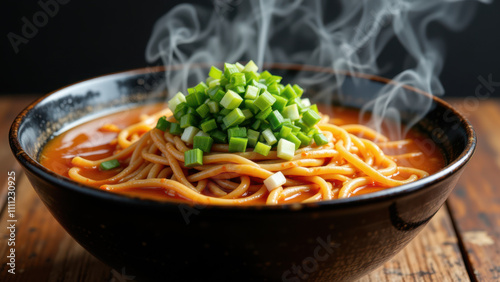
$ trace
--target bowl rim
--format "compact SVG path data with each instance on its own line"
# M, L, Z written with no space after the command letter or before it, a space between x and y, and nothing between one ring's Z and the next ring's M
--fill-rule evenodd
M18 162L27 170L49 182L73 191L91 196L113 201L142 206L176 208L181 205L201 206L205 209L266 210L314 210L326 208L335 209L347 206L360 206L372 203L385 201L404 196L427 189L461 169L471 158L474 153L477 143L477 137L471 124L467 118L445 101L420 89L404 84L398 83L390 79L375 75L359 73L341 70L336 70L326 67L308 65L281 63L264 63L264 68L319 72L338 74L365 79L386 84L398 84L407 89L430 98L436 103L452 111L453 115L458 117L467 134L467 142L464 149L458 157L437 172L417 181L386 189L353 197L308 203L299 203L272 205L210 205L188 202L150 200L99 189L84 185L51 171L40 164L37 160L30 157L22 147L19 141L18 130L27 114L40 103L46 99L62 91L90 82L95 82L99 80L112 80L118 77L127 77L150 73L155 73L183 69L185 65L161 66L147 67L101 75L70 84L48 93L32 102L17 115L10 128L9 135L9 141L11 149ZM188 67L192 68L205 68L211 66L207 64L196 64Z

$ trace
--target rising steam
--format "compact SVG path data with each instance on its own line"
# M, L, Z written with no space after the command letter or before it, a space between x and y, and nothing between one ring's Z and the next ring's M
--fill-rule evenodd
M378 58L390 41L397 39L406 55L404 70L393 78L398 83L388 85L376 93L370 93L374 98L362 110L376 113L370 124L378 129L384 126L383 119L387 118L400 122L402 113L412 112L412 119L406 122L411 125L419 120L430 108L430 99L407 98L400 85L410 85L435 95L441 95L444 91L438 77L442 69L444 57L443 41L438 37L429 35L433 27L440 25L455 31L464 27L473 16L475 5L471 1L449 0L344 0L336 1L304 0L287 1L283 0L255 1L233 0L214 0L215 9L187 4L178 5L158 20L148 43L146 51L146 60L151 63L162 60L165 67L182 64L187 67L178 72L166 72L166 84L170 94L183 91L194 83L203 80L207 70L188 68L194 64L208 64L254 60L260 67L265 63L288 63L326 67L337 70L380 75L386 65L379 66ZM311 99L321 103L330 103L333 93L338 91L344 79L342 72L334 73L301 73L294 79L306 88L322 84L321 90ZM395 127L394 134L401 136L399 129Z

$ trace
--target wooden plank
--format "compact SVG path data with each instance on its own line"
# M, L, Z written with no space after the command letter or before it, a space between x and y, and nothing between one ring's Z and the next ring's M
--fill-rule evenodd
M110 268L99 261L87 252L72 239L52 216L38 197L24 174L20 174L17 179L16 200L16 244L15 248L16 260L16 275L7 272L8 267L7 262L8 249L7 242L9 234L5 225L7 221L7 213L3 212L1 217L0 246L0 281L110 281L114 276Z
M469 163L458 184L448 201L451 214L453 218L469 262L469 271L480 281L500 281L500 275L500 138L500 100L492 99L477 103L479 101L472 99L463 101L454 101L453 104L467 116L475 128L478 139L478 143L475 155Z
M40 95L19 95L15 96L0 96L0 160L0 173L7 175L7 172L11 170L13 165L17 163L10 149L8 136L11 124L15 118L20 112ZM0 195L4 195L6 187L2 181L0 188ZM1 197L2 202L0 204L0 211L4 201ZM16 166L13 170L19 170L20 166ZM3 176L1 179L3 181Z
M380 281L469 281L466 269L459 249L457 237L455 233L448 213L446 207L442 207L439 211L420 234L401 252L388 262L373 272L359 280L359 282Z

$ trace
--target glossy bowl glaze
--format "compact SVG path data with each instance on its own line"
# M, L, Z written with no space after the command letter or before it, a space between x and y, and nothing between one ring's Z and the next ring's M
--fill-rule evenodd
M104 113L154 101L165 101L166 91L155 91L163 82L163 68L137 70L104 76L75 84L56 91L36 101L19 114L12 125L9 138L12 151L23 168L37 193L53 215L72 237L97 258L116 269L122 269L139 280L197 281L201 280L234 281L300 281L308 279L312 281L348 280L361 277L391 258L410 242L440 208L455 185L464 167L473 154L476 142L474 131L468 121L445 102L407 86L408 94L431 100L431 109L416 126L426 132L443 153L448 165L437 173L416 182L383 191L351 198L307 204L272 206L203 206L142 200L87 187L51 172L36 162L40 151L53 134L71 125ZM378 77L347 74L341 88L346 106L362 107L367 97L358 93L375 93L390 81ZM332 74L332 70L301 66L303 72ZM277 66L284 75L300 66Z

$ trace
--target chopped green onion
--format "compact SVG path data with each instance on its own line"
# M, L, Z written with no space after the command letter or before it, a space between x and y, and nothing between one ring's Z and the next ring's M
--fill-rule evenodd
M170 127L170 131L169 132L174 135L181 135L183 133L183 129L181 128L179 123L171 123Z
M292 124L292 125L289 126L292 128L292 132L295 133L299 133L301 130L301 128Z
M246 92L244 98L247 99L255 100L258 96L259 90L260 89L254 86L250 85L249 85L246 90Z
M218 130L215 130L210 133L210 134L212 138L213 138L216 143L222 144L226 144L227 142L227 134L222 131Z
M258 67L251 59L245 66L242 71L243 72L256 72L258 71Z
M297 104L292 104L294 105L286 106L283 111L283 116L290 119L292 121L294 121L300 119L300 114L298 109Z
M250 129L249 128L247 132L248 140L248 145L252 147L256 147L255 146L258 140L260 133L257 131Z
M302 119L305 124L310 127L314 126L316 124L320 121L321 117L314 111L310 109L303 113Z
M241 94L245 93L246 89L245 90L245 86L232 86L230 89L241 95Z
M196 112L201 116L199 117L203 118L207 117L210 112L210 108L209 107L207 104L201 104L196 110Z
M319 133L319 132L316 128L312 128L308 130L307 133L308 136L312 136L317 133Z
M265 91L255 100L254 105L260 109L262 111L263 111L270 107L276 102L276 98L273 97L269 92Z
M281 125L285 126L292 127L293 125L292 121L288 118L284 118L283 120L283 124Z
M240 95L239 95L235 92L231 90L228 90L220 102L220 103L223 107L227 109L231 109L231 110L239 107L239 106L243 101L243 100Z
M313 135L314 140L316 144L316 145L321 146L329 143L326 137L321 133L317 133Z
M264 71L261 73L259 78L264 80L272 76L271 72L270 74L267 70L265 71Z
M215 79L220 79L222 74L222 71L214 66L212 66L209 72L209 76Z
M295 150L295 144L285 139L280 139L279 143L278 141L277 152L277 156L282 159L288 160L292 160L294 156Z
M235 65L238 69L239 72L242 72L244 68L244 67L241 63L237 62L236 64L235 62Z
M296 126L299 127L301 131L306 132L308 132L310 129L310 127L305 124L302 119L300 119L294 122L295 127Z
M259 140L258 141L262 143L266 142L266 141L263 135L261 134L260 133Z
M261 120L261 124L259 128L259 129L261 132L267 129L270 129L271 126L270 125L267 121L263 120L262 122Z
M187 110L189 107L186 102L181 102L176 108L174 112L173 110L174 116L177 119L175 120L180 120L180 118L186 114Z
M282 93L282 95L286 97L290 100L297 98L297 95L294 90L290 84L287 84Z
M222 115L218 115L216 118L216 120L217 124L222 125L223 125L223 120L224 116Z
M311 142L312 138L311 138L302 132L298 132L297 134L297 138L301 141L301 146L308 146Z
M198 133L199 129L193 126L190 126L186 128L182 134L181 139L181 140L192 145L194 136Z
M245 120L249 120L252 116L253 118L253 114L250 109L243 109L242 112L245 117Z
M289 134L285 139L293 143L294 143L295 147L295 150L298 150L299 149L301 144L301 140L300 139L299 140L297 136L293 134Z
M232 75L231 74L230 83L234 86L246 86L246 81L245 74L241 73L236 73Z
M282 126L280 131L279 133L279 137L281 138L285 138L292 133L292 128L287 126Z
M204 93L198 92L194 92L196 93L190 94L187 96L186 97L186 103L191 107L195 108L204 103L204 102L207 98L207 97Z
M281 112L285 107L287 105L288 101L286 98L280 96L274 95L273 96L276 100L276 101L272 106L273 110L277 110Z
M301 97L304 91L299 85L295 84L294 84L292 88L293 88L293 89L299 98L300 97Z
M232 127L227 130L228 132L228 136L229 140L231 137L247 137L247 129L244 127Z
M195 109L191 107L188 107L186 111L186 114L190 114L194 116L195 118L197 117L197 113Z
M196 137L197 136L201 136L210 137L210 135L209 134L202 131L198 131L198 133L194 136Z
M255 101L254 100L246 99L245 98L244 103L246 108L251 110L253 114L257 114L259 111L259 110L254 104Z
M218 113L219 111L219 103L214 101L209 101L207 104L209 108L209 112L213 114Z
M239 124L245 120L245 117L241 110L238 108L237 108L233 110L223 118L223 122L224 124L227 128L238 125Z
M214 81L218 81L219 83L220 79L215 79L211 77L207 77L209 78L206 78L205 83L210 89L210 84Z
M211 119L202 123L200 126L203 131L204 132L208 132L217 128L217 124L215 120L216 119Z
M169 108L172 112L175 112L176 107L181 103L184 102L186 102L186 99L184 95L180 92L178 92L173 98L169 100L168 104Z
M187 167L192 167L199 166L203 165L203 151L200 149L196 148L184 152L184 165Z
M270 128L269 128L261 132L261 133L264 137L266 141L269 145L272 145L276 143L277 141L276 136L275 138L274 134Z
M215 79L211 81L208 84L209 88L213 88L219 86L220 84L220 79Z
M255 120L253 124L252 123L251 127L253 130L258 130L260 126L261 122L261 120Z
M223 89L218 89L217 92L214 93L212 97L209 98L216 102L219 103L226 94L227 93L222 90Z
M196 92L204 94L206 93L206 89L209 87L203 82L200 82L199 84L194 87L196 91Z
M231 137L229 140L229 152L245 152L247 145L248 140L247 138L235 137Z
M285 184L286 183L286 179L282 172L280 171L276 173L265 179L263 182L269 192Z
M311 105L310 99L308 98L303 98L305 99L301 99L302 103L305 107L310 107Z
M269 153L271 149L271 146L265 144L261 142L257 142L256 146L255 144L254 152L258 153L264 156L267 156Z
M156 128L162 131L165 131L170 128L170 122L168 121L167 120L165 116L163 116L159 118L157 123Z
M316 104L314 104L309 107L309 108L314 111L314 112L319 113L319 111Z
M197 148L202 150L203 152L208 153L211 151L211 148L214 140L211 137L207 136L195 136L193 139L193 148Z
M267 88L267 91L272 94L275 95L280 95L280 89L278 85L279 84L275 82L270 84L269 84Z
M187 114L183 116L182 116L180 121L180 125L183 129L188 127L190 126L194 126L197 124L196 117L192 114Z
M279 134L280 136L279 132L273 132L273 134L278 141L279 141L280 137Z
M221 87L219 86L215 86L217 87L211 87L208 89L207 90L207 94L211 100L214 100L214 97L219 90L221 90Z
M227 79L225 75L221 77L220 80L220 85L222 88L226 88L226 87L229 82L228 77Z
M225 108L223 109L218 113L223 116L224 116L228 115L231 111L231 109L227 109Z
M284 118L283 117L278 110L274 110L267 118L267 119L271 125L271 127L273 130L277 130L278 129L282 126Z
M228 80L232 74L237 73L239 72L238 68L233 64L225 63L224 66L224 75Z
M314 127L321 119L316 105L311 103L308 98L301 98L304 91L299 85L281 84L282 77L274 75L267 71L258 72L258 68L253 61L249 61L246 65L225 63L223 71L212 66L206 79L188 90L189 95L185 96L179 92L169 102L169 106L177 122L169 123L164 116L157 121L157 128L165 131L170 129L171 134L181 135L181 139L187 143L193 143L193 149L199 149L203 152L209 152L213 143L229 144L230 152L244 152L247 146L254 147L256 152L267 155L273 146L278 146L279 157L285 159L292 159L298 147L310 145L313 139L317 145L326 144L327 140L320 130ZM191 162L194 166L202 163L202 159L198 162Z
M112 160L110 160L102 162L99 166L101 170L109 170L114 169L120 167L120 162L118 160L114 159Z
M250 71L252 72L244 72L245 74L246 79L247 83L247 85L252 85L253 81L258 80L259 74L256 72Z
M260 90L264 90L262 91L261 92L261 93L266 90L267 90L267 86L264 84L260 83L256 80L255 79L252 83L252 85L260 89Z
M279 82L283 79L282 78L281 76L271 75L270 77L266 78L266 83L268 86L268 92L269 90L269 86L273 84L275 84L277 88Z
M256 119L261 120L266 120L269 115L270 114L271 114L273 110L271 109L273 108L269 107L264 110L260 112L256 115Z

